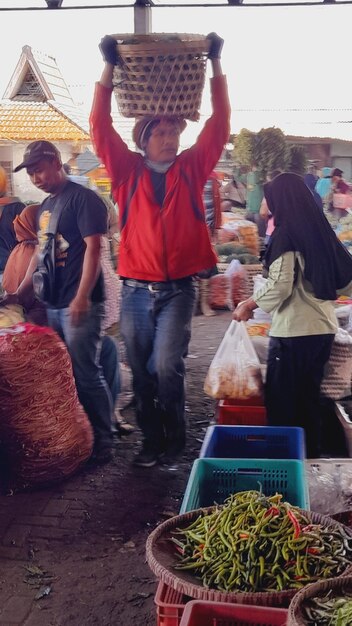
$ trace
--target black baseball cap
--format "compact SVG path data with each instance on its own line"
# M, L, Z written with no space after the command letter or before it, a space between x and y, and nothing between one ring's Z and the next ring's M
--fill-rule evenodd
M54 144L48 141L43 140L41 141L35 141L29 144L26 149L24 153L24 157L22 163L17 166L13 171L16 172L24 168L28 168L43 159L56 157L60 159L60 153Z
M337 168L336 168L332 171L331 176L331 177L338 176L338 177L342 177L343 171L341 169Z

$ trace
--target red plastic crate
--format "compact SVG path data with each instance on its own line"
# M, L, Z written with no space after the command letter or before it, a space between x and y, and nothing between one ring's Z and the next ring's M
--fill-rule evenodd
M227 400L224 399L219 401L217 412L217 424L232 425L267 426L266 409L264 406L256 405L258 406L251 406L238 404L237 401Z
M160 580L154 600L157 607L157 626L179 626L185 607L186 603L190 601L191 598L173 589Z
M191 601L186 606L179 626L285 626L289 612L285 609L238 604L201 601Z

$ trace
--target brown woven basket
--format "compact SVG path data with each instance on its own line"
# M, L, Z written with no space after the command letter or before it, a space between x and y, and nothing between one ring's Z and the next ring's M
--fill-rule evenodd
M228 269L229 265L228 263L219 262L218 264L217 262L217 268L219 273L223 274Z
M118 45L118 52L122 62L119 66L115 66L113 80L115 94L119 110L122 116L130 118L147 115L157 115L178 116L194 121L199 120L199 111L205 79L206 65L206 58L209 48L209 41L202 35L188 34L155 33L146 35L112 35L116 38Z
M248 297L249 297L253 294L254 286L254 277L258 275L258 274L262 275L263 269L263 265L261 264L250 264L248 265L244 265L244 267L248 276L249 280L249 292Z
M148 565L157 578L176 591L195 599L258 605L263 606L288 607L297 590L289 590L274 592L227 592L214 589L208 589L202 586L201 581L186 570L177 570L173 568L176 562L175 550L170 539L173 531L179 528L186 527L200 515L205 515L215 508L209 507L191 511L171 518L161 524L149 535L146 545L146 557ZM305 515L315 524L323 524L327 527L338 528L342 526L330 517L304 510ZM352 531L344 527L345 532L352 536ZM352 568L348 568L345 573L350 572Z
M332 590L333 595L342 595L346 592L352 593L352 575L330 579L314 583L308 585L297 593L290 604L287 622L287 626L307 626L307 621L304 617L304 614L302 608L306 600L315 597L323 596Z

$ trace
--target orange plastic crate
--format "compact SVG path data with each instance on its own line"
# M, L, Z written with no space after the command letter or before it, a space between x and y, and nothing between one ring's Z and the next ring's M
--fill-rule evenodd
M266 410L264 406L259 405L251 406L253 405L239 404L237 401L224 399L219 401L217 412L217 423L225 425L254 425L263 426L267 425Z
M287 620L288 612L286 609L248 605L201 601L191 601L186 606L179 626L285 626Z
M191 598L173 589L160 580L154 600L157 607L157 626L179 626L185 607L186 603L190 601Z

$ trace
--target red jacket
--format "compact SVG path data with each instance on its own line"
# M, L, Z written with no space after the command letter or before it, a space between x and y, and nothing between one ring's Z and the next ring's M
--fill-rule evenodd
M191 275L214 266L217 259L212 248L206 223L202 196L205 183L221 155L223 146L228 141L230 109L225 76L211 78L213 114L207 121L194 146L180 153L166 175L166 193L162 207L156 202L149 169L144 165L144 157L140 154L130 150L113 127L111 115L111 90L97 83L93 105L90 117L91 134L97 154L103 162L111 179L113 196L118 205L121 237L118 272L122 276L141 280L156 281L173 280Z

